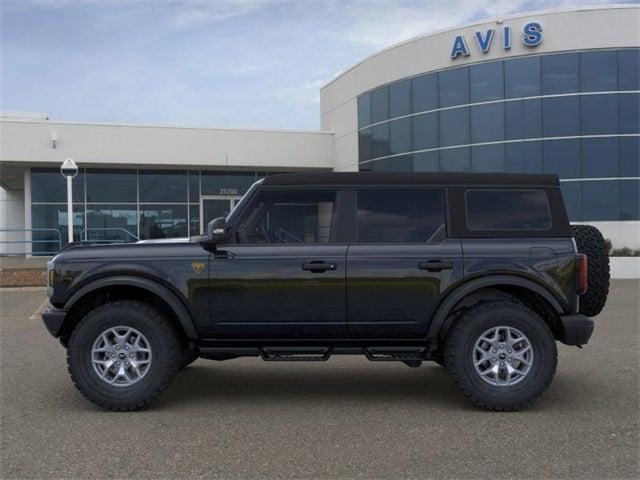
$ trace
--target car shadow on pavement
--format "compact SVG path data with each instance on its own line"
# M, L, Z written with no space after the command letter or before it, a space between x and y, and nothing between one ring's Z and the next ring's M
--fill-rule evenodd
M465 409L475 408L454 385L444 369L434 364L426 364L416 370L400 364L386 365L381 368L366 363L348 368L323 364L305 365L285 363L249 366L243 368L200 362L180 372L169 388L151 408L165 409L180 405L227 403L232 402L237 405L244 403L248 405L266 401L275 401L294 404L325 402L348 402L352 406L354 402L387 401L418 402L424 407L425 402L444 407L453 405Z

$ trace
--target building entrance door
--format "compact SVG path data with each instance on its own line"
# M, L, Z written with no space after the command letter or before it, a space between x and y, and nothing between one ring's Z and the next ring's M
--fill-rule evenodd
M207 224L212 220L218 217L227 216L235 206L235 204L243 197L239 196L219 195L208 195L206 196L201 196L200 205L200 230L202 235L206 230Z

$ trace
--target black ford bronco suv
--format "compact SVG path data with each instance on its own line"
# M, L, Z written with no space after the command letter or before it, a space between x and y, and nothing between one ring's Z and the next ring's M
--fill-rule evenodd
M326 360L333 354L363 354L371 361L398 361L414 368L429 360L446 367L456 385L476 403L491 410L513 410L524 406L543 393L553 379L557 362L556 342L579 346L587 343L593 331L593 317L603 308L609 289L609 267L605 242L595 227L569 225L557 176L547 175L361 172L274 175L256 182L228 216L210 221L205 237L106 245L71 243L48 264L48 293L51 305L42 315L46 327L67 349L68 368L75 384L90 401L110 410L140 409L161 394L177 372L197 358L224 360L253 355L268 360Z

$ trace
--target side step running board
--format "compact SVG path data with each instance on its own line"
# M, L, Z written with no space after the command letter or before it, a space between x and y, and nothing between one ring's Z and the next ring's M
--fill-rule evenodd
M370 347L362 349L366 356L370 361L422 361L426 359L427 355L427 347Z
M268 361L325 361L329 359L332 349L327 347L284 347L280 348L276 347L265 347L260 349L263 360Z

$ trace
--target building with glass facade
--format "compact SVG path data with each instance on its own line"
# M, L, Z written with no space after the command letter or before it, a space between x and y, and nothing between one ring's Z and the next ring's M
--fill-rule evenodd
M8 116L1 121L0 184L4 188L0 212L0 240L17 236L43 241L25 245L25 253L47 252L66 242L66 189L57 167L66 156L73 157L82 169L74 180L74 239L125 240L180 237L201 233L208 220L227 212L255 179L275 172L317 170L358 171L442 171L558 173L571 221L595 224L617 246L640 248L640 7L629 5L541 12L490 21L419 37L385 49L345 71L321 89L321 132L210 129L53 122L44 118L17 118ZM7 227L25 232L2 232Z

